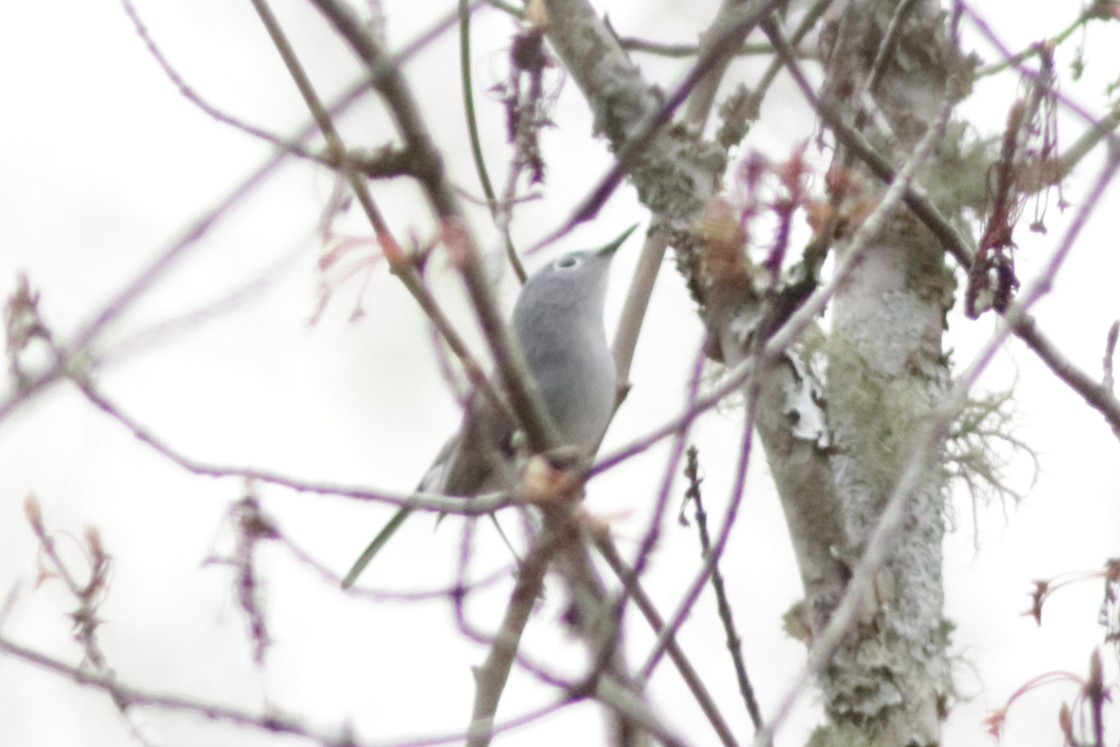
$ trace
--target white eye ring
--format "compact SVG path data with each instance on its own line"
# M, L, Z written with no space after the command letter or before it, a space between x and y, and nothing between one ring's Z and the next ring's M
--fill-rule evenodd
M568 256L557 260L556 267L564 269L575 267L578 263L578 258Z

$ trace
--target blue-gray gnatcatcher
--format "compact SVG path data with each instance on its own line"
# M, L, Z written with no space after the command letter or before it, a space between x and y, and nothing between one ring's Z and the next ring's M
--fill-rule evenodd
M563 444L590 453L597 445L612 415L616 394L616 372L604 329L603 312L611 258L636 226L600 250L573 252L553 261L531 276L522 289L513 311L512 326L543 403ZM468 404L458 433L448 441L420 482L417 491L467 497L517 486L512 439L517 426L501 416L486 398L475 393ZM342 581L343 588L349 588L372 559L413 510L404 505L369 544Z

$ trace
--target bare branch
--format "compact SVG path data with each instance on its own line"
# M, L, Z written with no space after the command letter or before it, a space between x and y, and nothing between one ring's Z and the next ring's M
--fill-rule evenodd
M611 169L599 180L565 223L535 245L534 250L551 243L580 223L593 218L627 173L635 179L640 193L649 190L642 200L653 210L672 218L692 216L703 206L710 187L695 170L705 171L693 143L690 157L684 155L684 144L657 137L675 112L706 77L721 66L735 47L770 11L784 4L785 0L731 4L716 35L673 92L660 104L627 59L620 46L584 0L555 0L550 5L550 37L595 110L601 113L599 127L617 148ZM689 188L689 195L670 193L655 196L655 192L673 183L662 174L643 175L639 165L647 161L663 168L675 167L683 173L677 189Z
M612 351L618 379L618 402L621 403L630 387L630 371L647 308L667 249L667 239L662 231L650 231L647 235L629 287L612 343Z
M1018 72L1027 77L1033 79L1040 76L1040 71L1029 68L1022 64L1003 42L983 17L978 14L968 4L962 3L960 5L981 33L1003 56ZM1097 125L1101 121L1083 107L1059 91L1054 91L1054 95L1057 101L1074 114L1091 126ZM1048 45L1036 45L1032 48L1030 56L1041 54L1048 54ZM1068 30L1059 35L1064 37ZM984 74L981 70L976 76Z
M1102 364L1103 374L1103 378L1102 383L1103 387L1111 392L1114 384L1114 359L1117 342L1120 335L1120 321L1114 321L1109 330L1106 340L1105 351Z
M516 585L498 631L495 635L485 662L475 670L476 690L471 724L468 730L468 747L484 747L489 744L493 731L493 720L519 645L522 633L536 602L552 557L565 538L554 534L547 527L536 539L533 546L519 568Z
M674 636L670 632L666 651L720 740L725 747L735 747L738 743L703 682ZM661 634L665 629L664 620L634 574L633 569L626 564L610 536L609 531L592 532L598 552L607 562L618 578L623 579L632 578L633 582L629 587L629 594L655 633Z
M761 27L771 38L807 101L817 112L842 144L853 152L881 182L888 185L896 183L895 171L888 161L876 150L858 130L845 123L834 105L820 100L801 71L791 48L776 24L766 22ZM934 235L945 249L963 266L971 266L971 252L968 242L936 208L925 195L912 187L907 187L903 198L905 203L915 215Z
M887 66L893 58L900 38L903 25L907 19L913 12L917 4L917 0L903 0L897 4L886 29L864 83L863 95L868 96L877 90L886 71Z
M330 113L322 104L282 30L264 0L253 0L253 4L325 138L332 157L340 166L374 230L392 270L402 281L462 362L469 378L502 416L508 418L511 414L503 399L489 381L463 341L420 280L415 268L402 252L360 175L350 164L345 146L332 121Z
M737 631L723 576L717 563L713 569L711 581L717 604L720 619L723 624L727 640L727 645L747 711L756 730L762 728L762 717L754 690L747 672L742 650L742 639ZM707 523L707 514L703 506L698 451L694 446L690 446L687 453L688 460L685 470L689 485L686 491L686 501L693 504L702 557L708 557L712 551L710 534ZM684 512L686 505L682 505L681 522L685 523Z
M669 456L666 461L651 517L634 561L631 575L622 579L623 587L617 603L618 611L616 617L621 625L623 605L628 597L631 586L644 572L654 549L658 542L667 510L672 488L679 465L685 453L691 421L685 421L674 435L673 442ZM686 396L686 409L690 408L698 399L705 355L703 346L695 357L692 374ZM667 628L658 633L666 642L673 633ZM653 667L646 666L642 677L648 679Z
M384 66L388 56L349 7L339 0L314 0L314 4L327 18L359 57L371 68L372 82L393 113L398 133L417 162L417 173L429 202L440 221L445 241L462 274L477 317L485 335L504 389L533 449L543 453L559 441L533 383L524 374L525 368L520 352L511 340L490 288L477 246L469 230L455 190L446 179L441 158L419 113L419 109L398 68Z
M1013 323L1013 331L1046 365L1057 377L1075 391L1092 407L1103 415L1114 431L1120 431L1120 402L1110 390L1072 363L1057 347L1051 339L1038 330L1034 318L1029 314L1021 313Z
M23 385L6 400L0 402L0 423L23 403L66 376L66 367L79 364L97 336L146 292L235 207L240 204L271 176L289 154L287 150L280 149L246 177L184 230L144 268L84 324L63 347L63 352L56 363ZM376 79L405 61L454 23L457 15L453 12L393 55L387 56L371 69L371 75ZM331 108L332 113L343 110L353 102L363 88L357 87L343 94ZM286 138L284 142L300 142L316 130L316 124L308 124L300 128L295 136Z
M249 124L232 115L226 113L209 103L190 86L173 66L153 39L131 0L121 0L124 10L149 53L163 72L184 97L213 119L273 145L291 155L329 165L329 158L311 152L303 146L301 137L294 140L286 140L261 128ZM364 92L366 87L364 82L351 88L352 96L356 98Z
M279 734L302 739L328 747L362 747L375 744L379 747L431 747L464 743L464 735L460 732L429 736L370 742L356 737L348 724L331 731L315 729L289 713L278 711L273 705L267 712L258 714L192 698L150 692L121 683L117 678L95 674L19 644L0 634L0 652L71 680L79 685L99 690L131 708L151 708L193 715L211 722L220 722L269 734ZM569 704L571 700L565 699L496 724L491 731L495 734L504 733L535 722Z
M668 241L664 231L654 230L649 233L629 288L612 347L619 384L619 403L624 399L629 386L629 372L649 300L666 251ZM739 3L725 2L701 37L702 41L697 51L701 58L723 59L721 63L714 64L704 77L699 79L689 96L684 119L695 132L702 132L709 115L715 96L729 60L727 49L734 41L735 36L724 36L724 29L729 22L734 22ZM739 31L745 37L751 29L748 25Z
M200 700L148 692L125 685L114 676L87 671L18 644L0 634L0 650L6 654L67 678L80 685L97 689L107 694L115 701L130 707L147 707L193 714L211 721L223 722L268 733L279 733L302 738L327 745L358 744L341 740L339 733L331 734L316 731L290 716L272 711L266 715L259 715Z
M493 355L498 374L531 448L540 454L560 442L531 379L524 375L525 367L522 356L498 312L474 239L470 233L456 194L443 173L442 161L420 116L418 107L399 71L391 70L375 77L373 83L393 113L400 137L422 166L417 170L427 199L441 223L445 242L461 272L477 317ZM314 0L316 5L364 62L374 68L386 57L377 40L369 34L350 8L337 0ZM493 672L481 683L474 721L484 724L476 745L488 742L488 725L497 703L497 696L513 657L509 651L496 649L507 644L500 638L490 652L494 658ZM580 540L565 549L565 564L575 574L568 577L569 582L583 591L574 597L579 605L598 606L605 595L588 559L586 544ZM571 504L543 508L546 533L551 528L558 536L569 536L576 527ZM544 570L528 577L519 597L537 597ZM509 612L511 631L524 625L528 618L513 604ZM600 609L581 609L581 620L598 620ZM629 731L629 716L623 713L619 732ZM597 645L593 631L581 628L590 645ZM611 670L622 676L621 668Z
M667 43L652 41L635 37L620 37L619 42L622 48L627 51L638 52L669 58L683 58L696 56L701 53L701 45ZM773 54L773 49L770 45L761 43L745 43L735 52L735 56L759 56ZM802 56L807 58L811 57L811 53L804 51Z
M1112 156L1051 257L1022 295L1009 308L1005 319L943 399L919 434L896 484L880 513L880 518L868 538L845 594L824 631L815 638L807 664L782 698L763 731L757 735L755 744L759 747L769 742L812 677L823 670L848 634L874 602L875 576L890 557L901 534L900 530L908 519L910 498L932 468L952 423L966 401L968 392L1030 307L1046 293L1084 225L1120 166L1120 152L1112 152ZM927 149L940 137L932 138L938 126L932 126L916 152ZM947 107L941 122L942 128L949 111ZM912 158L907 167L916 164Z
M669 623L658 637L642 668L643 677L649 678L665 650L669 638L677 632L691 613L702 590L707 584L725 548L744 496L746 478L752 452L753 434L757 400L757 385L748 385L746 413L739 456L734 476L734 481L729 502L721 521L716 541L711 551L707 553L703 564L678 604L676 611L669 619Z
M0 423L4 420L21 404L67 375L66 367L79 360L100 333L146 292L222 218L229 210L249 196L282 162L287 154L282 151L274 155L221 199L177 238L108 302L62 347L55 363L21 387L5 401L0 403Z
M756 85L753 97L756 102L760 102L763 98L779 72L786 64L785 60L790 58L797 59L796 48L802 40L818 23L832 4L833 0L816 0L807 12L789 40L789 47L786 53L775 55L767 69Z
M483 157L475 112L471 67L470 36L470 13L467 0L459 0L459 31L460 47L459 64L467 128L471 146L471 150L479 180L488 203L493 211L495 206L496 198Z
M1106 417L1114 429L1120 429L1120 402L1099 386L1095 380L1072 365L1036 327L1032 317L1024 314L1014 326L1015 332L1059 377ZM819 101L803 75L797 74L794 78L802 82L802 92L843 144L859 157L874 174L886 183L891 183L894 177L894 170L889 164L860 133L844 124L832 107ZM925 196L912 188L908 188L905 197L906 204L965 270L971 268L973 252L965 238L960 234ZM796 61L789 52L789 46L778 37L780 30L770 24L765 24L762 29L775 36L775 46L792 71L796 69ZM1093 130L1097 143L1108 127L1120 125L1120 112Z
M479 516L488 514L515 503L508 494L500 493L478 496L470 500L424 493L394 494L365 488L307 481L263 469L215 465L195 460L180 453L153 432L131 417L99 391L87 380L75 378L74 383L91 403L132 432L133 436L188 472L201 476L238 478L250 482L261 482L287 488L296 492L345 497L359 500L379 502L400 507L407 506L415 510L466 516Z
M495 585L512 577L516 569L512 564L493 571L481 578L468 582L464 578L450 586L426 589L392 590L363 588L355 585L344 590L348 595L379 604L392 603L409 603L454 600ZM285 532L277 528L277 534L273 539L282 546L301 564L308 568L322 579L325 585L333 590L341 587L342 577L331 568L315 558L307 551L301 547Z
M881 229L890 209L909 194L909 183L926 151L916 149L871 214L866 217L851 239L849 251L834 272L829 282L817 288L771 335L757 352L726 372L724 381L707 394L698 398L695 403L657 429L612 452L598 458L588 475L597 474L624 460L644 451L662 439L676 432L684 423L689 422L717 404L730 394L739 390L762 362L774 360L792 345L825 309L838 288L847 281L852 271L860 262L863 248ZM935 133L936 127L931 127L927 137Z

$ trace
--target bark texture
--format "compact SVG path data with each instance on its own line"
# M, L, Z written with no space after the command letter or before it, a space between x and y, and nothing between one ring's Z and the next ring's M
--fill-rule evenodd
M831 329L813 348L795 345L778 358L758 362L747 395L757 398L757 427L781 498L806 594L802 617L809 640L827 625L865 540L905 464L913 434L943 392L949 375L941 341L946 311L952 303L953 280L939 242L903 207L891 216L831 305ZM944 529L942 476L932 473L910 503L910 517L893 559L879 574L876 599L819 679L829 723L812 738L817 745L937 745L950 689L947 625L942 618L941 542ZM825 80L819 102L834 116L861 133L896 167L903 162L952 94L952 72L961 65L944 17L934 0L853 0L835 4L821 37ZM720 147L702 138L692 123L662 128L627 172L676 253L678 266L701 307L714 355L732 367L748 359L815 286L819 259L805 260L799 287L758 289L742 245L705 235L703 215L718 192L724 161ZM582 0L549 0L549 39L589 101L599 129L618 150L654 116L661 103L594 11ZM840 224L832 244L841 259L859 216L869 212L885 187L844 149L838 146L828 182ZM720 13L730 19L773 9L782 3L726 2ZM816 381L809 362L823 351L828 367L823 382Z
M908 458L915 432L943 393L950 374L941 346L945 314L952 302L952 278L937 240L905 210L898 210L833 301L826 387L828 419L832 438L831 467L853 559L858 556ZM910 498L909 518L890 561L877 578L875 603L821 676L826 708L839 734L859 731L869 744L937 745L950 687L947 647L949 627L942 617L943 593L941 574L944 488L940 474L932 474ZM957 57L945 34L945 19L935 2L889 2L882 0L851 1L829 30L831 40L824 97L846 123L860 127L896 163L903 161L950 95L948 77ZM850 200L873 199L878 188L841 148L834 161L830 183L848 184ZM890 25L896 17L897 38L884 47ZM881 120L864 110L869 95Z

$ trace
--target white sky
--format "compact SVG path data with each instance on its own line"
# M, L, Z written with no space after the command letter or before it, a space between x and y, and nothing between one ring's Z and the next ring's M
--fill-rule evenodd
M55 582L34 589L37 547L21 511L25 496L37 494L50 528L76 536L94 524L114 558L113 586L103 609L102 644L122 683L255 709L270 701L327 730L349 721L364 738L383 740L462 729L483 648L460 639L446 603L388 606L346 598L273 547L261 550L274 645L263 677L253 669L228 570L199 564L232 544L221 518L244 488L236 481L192 477L149 450L67 388L55 388L0 425L0 599L15 589L15 605L3 625L5 635L76 664L80 660L65 615L72 605ZM324 170L291 163L214 230L96 348L108 358L98 382L127 411L190 457L222 464L261 466L304 478L408 491L457 421L456 407L440 377L422 316L394 278L377 271L364 297L365 318L347 322L358 284L346 284L316 327L306 323L316 307L315 226L332 184ZM10 293L17 270L28 272L48 322L65 337L269 153L269 147L214 122L181 97L148 56L119 5L66 1L6 4L0 11L0 87L7 103L0 154L0 287ZM977 552L968 500L959 495L953 512L960 530L946 540L947 614L957 622L958 686L973 701L957 705L947 725L946 745L989 744L977 721L1031 677L1052 670L1083 672L1102 631L1095 623L1100 584L1073 587L1049 604L1042 629L1023 616L1031 579L1100 566L1120 541L1117 442L1103 422L1016 343L984 383L994 389L1018 377L1019 435L1039 453L1043 469L1024 506L981 508ZM247 2L140 3L151 33L191 86L213 104L284 135L304 121L304 109ZM725 563L750 670L766 713L803 660L803 649L780 631L780 617L801 592L783 522L758 452L743 519ZM0 740L14 745L131 745L125 725L106 698L10 658L0 657ZM626 442L678 408L701 330L677 275L665 268L635 365L633 392L609 432L606 448ZM1043 327L1086 371L1099 371L1106 329L1117 315L1112 190L1039 314ZM602 142L589 140L590 115L569 81L544 142L550 177L546 199L526 206L515 223L515 237L525 245L555 227L607 162ZM261 488L265 507L289 534L330 567L343 571L390 509ZM454 37L448 35L406 69L458 180L473 191L475 184L462 131ZM379 587L436 586L449 579L457 548L457 528L415 518L373 567L366 582ZM588 510L610 517L624 549L633 548L662 468L661 449L593 483ZM274 3L325 99L358 74L349 54L303 2ZM683 643L745 741L748 732L709 598L682 631ZM741 414L731 410L710 415L696 428L712 514L726 501ZM606 7L619 32L687 42L711 13L669 4L615 4ZM694 536L672 525L659 549L647 584L668 611L695 570ZM1009 715L1007 744L1058 743L1057 703L1076 694L1068 684L1033 694ZM782 154L814 126L791 88L781 83L750 144ZM215 320L120 357L113 355L132 334L248 287L249 299ZM257 745L265 737L153 711L145 719L164 744ZM697 744L715 743L668 666L651 683L657 712ZM598 711L583 706L515 732L503 744L569 744L574 734L597 739ZM475 72L480 92L499 78L511 23L491 12L475 21ZM1031 1L998 27L1016 49L1063 26L1073 9ZM375 186L375 195L399 236L426 235L431 226L415 190L397 184ZM602 243L645 214L625 187L592 226L576 231L561 250ZM1096 111L1114 66L1114 37L1089 35L1089 77L1066 91ZM576 648L551 632L560 607L554 594L527 635L528 651L561 659ZM449 3L422 12L399 0L384 3L394 44L409 40ZM377 146L389 138L378 107L364 104L342 123L352 142ZM999 128L1014 88L1006 83L979 91L966 110ZM500 176L505 159L499 107L480 93L490 168ZM1024 276L1051 251L1064 222L1052 205L1048 237L1019 237ZM507 718L549 701L527 676L517 674L499 713ZM959 366L993 327L988 316L949 333ZM610 303L616 315L639 242L632 240L618 259ZM778 744L800 744L816 717L810 696ZM494 627L503 595L489 593L470 606L476 625ZM642 68L669 85L679 67L639 57ZM1087 166L1065 194L1076 205L1093 170ZM650 636L635 625L630 641L639 660ZM436 281L441 294L457 293L450 271ZM1025 486L1030 466L1019 460L1013 478ZM501 549L485 548L486 563L504 563ZM354 215L341 224L364 236L367 230ZM1080 133L1073 122L1063 121L1065 143ZM450 304L458 319L467 319L462 301ZM1116 679L1116 661L1106 652L1107 672Z

